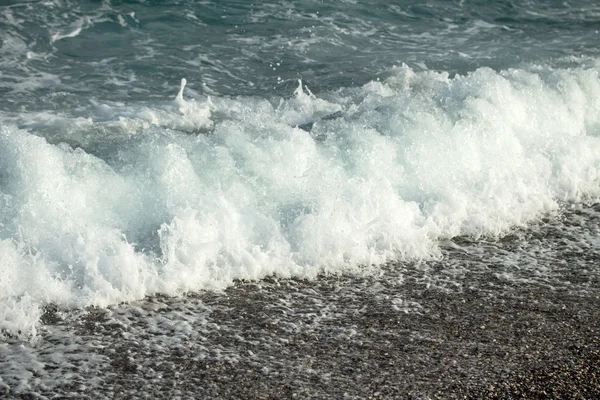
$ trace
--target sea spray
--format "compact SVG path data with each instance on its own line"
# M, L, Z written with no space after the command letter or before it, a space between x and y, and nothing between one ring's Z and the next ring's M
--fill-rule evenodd
M259 279L267 275L314 277L321 272L343 273L392 260L425 260L440 256L438 241L460 235L500 235L557 207L557 201L581 201L598 195L600 176L600 81L597 68L552 69L537 66L500 71L483 68L463 76L430 71L416 72L405 66L390 71L388 79L314 95L301 84L290 99L221 96L184 98L184 80L174 101L123 104L97 100L72 112L5 113L0 131L0 297L0 328L12 332L35 333L43 305L51 302L61 307L105 306L155 293L169 294L227 287L236 279Z

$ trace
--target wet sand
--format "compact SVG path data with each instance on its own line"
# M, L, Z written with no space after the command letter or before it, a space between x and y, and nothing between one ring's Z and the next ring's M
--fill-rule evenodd
M207 292L174 298L156 297L107 309L91 309L84 312L64 312L50 308L44 317L45 331L37 342L24 344L29 362L37 366L19 387L14 373L0 367L4 385L0 391L7 398L153 398L291 399L296 398L339 399L387 398L410 399L594 399L600 397L600 256L597 252L598 205L539 222L535 227L517 231L501 240L468 240L461 237L445 245L443 259L435 262L390 265L374 268L361 275L322 276L315 280L268 278L259 282L240 282L221 293ZM7 342L13 360L24 360L18 340Z

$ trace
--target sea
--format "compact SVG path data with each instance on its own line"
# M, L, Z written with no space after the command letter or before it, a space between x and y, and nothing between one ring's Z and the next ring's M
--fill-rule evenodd
M596 0L280 0L176 0L170 1L0 0L0 395L116 397L113 387L125 369L139 378L131 397L160 381L159 369L149 364L182 352L190 360L240 365L240 358L253 359L268 392L271 371L308 376L314 372L323 387L304 379L305 398L324 396L337 374L299 359L304 349L290 356L282 343L307 329L329 329L321 337L360 337L361 326L342 324L343 317L378 302L399 316L426 314L429 306L424 290L458 294L470 289L494 298L521 284L552 292L560 289L598 302L600 227L600 5ZM268 320L282 330L280 336L253 335L271 357L258 358L245 335L266 321L250 323L264 308L291 317ZM190 398L208 387L207 381L173 377L172 382L187 381L188 390L162 387L164 398ZM129 342L116 350L93 335L99 328L106 337ZM230 342L210 345L205 340L229 332ZM138 361L123 354L145 347ZM359 399L368 394L359 391L345 393ZM206 397L230 397L223 391ZM160 396L149 388L145 397Z

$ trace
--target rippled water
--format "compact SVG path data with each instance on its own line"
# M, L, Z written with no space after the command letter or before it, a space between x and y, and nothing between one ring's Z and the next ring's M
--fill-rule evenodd
M24 1L2 6L0 18L1 62L0 89L4 95L4 109L49 109L67 112L94 99L134 102L162 99L185 77L196 92L223 95L289 96L299 77L319 92L360 85L389 74L390 67L404 63L416 70L430 69L464 74L480 67L503 69L531 64L548 66L580 62L597 56L600 7L593 1L562 2L548 1L432 1L370 2L346 1L330 4L317 1L254 2L222 1L131 2L89 1Z

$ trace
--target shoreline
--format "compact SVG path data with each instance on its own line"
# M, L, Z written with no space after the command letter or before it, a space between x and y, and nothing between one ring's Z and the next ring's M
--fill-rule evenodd
M61 383L48 392L39 387L20 393L2 393L9 398L28 398L58 394L97 398L99 393L106 393L107 398L179 397L186 398L378 398L433 399L458 398L526 399L541 398L590 399L600 396L600 313L598 299L570 294L566 291L520 290L509 296L490 297L476 292L460 294L422 291L413 298L427 304L425 312L401 313L382 307L373 296L355 298L364 308L341 295L327 308L334 310L344 306L347 311L328 321L314 322L323 303L313 302L340 290L337 277L323 277L315 287L315 281L273 280L259 283L261 290L255 290L256 283L241 283L219 294L207 293L180 298L152 298L133 313L131 309L139 304L107 310L91 310L62 328L76 334L75 342L94 343L96 357L104 357L106 362L97 369L99 386L89 388L84 365L70 369L81 378ZM196 310L211 310L193 346L185 342L196 336L188 332L184 340L169 340L178 337L176 326ZM310 292L314 308L305 303L287 315L278 305L284 293L298 299ZM148 329L151 324L138 326L149 318L168 322L156 332ZM206 350L204 357L198 357L198 348ZM62 368L46 363L45 369ZM156 350L157 337L161 348ZM264 293L274 296L267 300Z
M435 262L385 265L365 275L325 275L313 280L267 278L257 282L239 282L222 292L205 292L174 298L159 296L105 309L65 312L48 310L41 339L31 344L9 339L0 351L0 397L27 399L60 396L83 398L231 398L283 399L287 398L512 399L590 399L600 397L600 256L591 240L586 244L581 241L581 232L595 234L600 224L596 205L584 209L585 218L581 218L581 210L568 211L563 217L545 221L496 241L455 239L455 246L444 247L444 259Z

